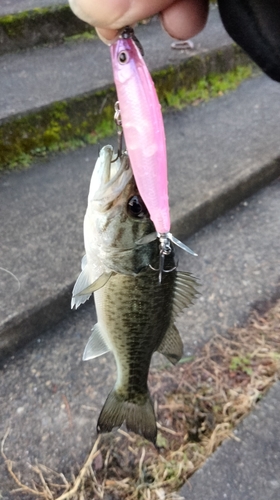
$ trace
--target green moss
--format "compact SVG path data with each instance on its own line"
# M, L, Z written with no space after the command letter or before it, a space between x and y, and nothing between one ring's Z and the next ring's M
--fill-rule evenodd
M73 13L68 5L47 7L39 8L35 8L29 11L26 11L0 17L0 32L6 36L9 41L19 41L19 48L22 48L22 42L24 42L24 46L32 46L36 43L54 42L58 39L61 40L65 37L70 37L85 32L94 32L94 29L76 17Z
M111 87L83 98L74 99L69 102L60 102L31 115L19 118L11 123L4 124L0 129L0 169L22 165L23 157L25 166L32 157L43 156L50 152L76 148L86 144L97 142L101 138L113 133L114 129L113 115L116 98L115 90Z
M203 57L201 55L192 57L175 66L155 72L153 77L157 90L160 102L164 105L168 105L167 101L169 95L176 95L181 92L183 100L186 90L191 90L194 94L194 98L196 92L203 94L203 91L207 90L208 85L206 85L202 78L209 78L209 75L217 74L221 75L235 69L238 66L252 67L252 63L239 47L233 45L220 50L214 51ZM232 75L233 80L236 78Z
M242 81L248 78L252 75L252 68L247 66L238 66L237 68L224 74L211 74L201 79L194 85L190 89L185 87L180 88L176 93L168 91L163 93L162 103L164 107L169 107L177 109L181 109L190 104L194 104L196 105L203 101L207 101L212 98L220 96L232 90L234 90L239 86Z
M250 355L246 355L248 356L236 356L232 357L230 364L229 369L236 372L241 371L247 374L248 375L252 375L253 371L251 364L252 364L252 360Z
M8 15L0 16L0 25L10 25L28 18L29 19L36 19L40 16L47 14L52 13L64 12L70 10L69 6L63 5L61 6L46 7L40 8L35 8L31 10L16 13Z
M42 17L51 13L55 13L60 12L65 9L65 5L61 7L37 8L27 11L21 12L10 15L0 16L0 28L2 27L9 37L14 37L19 35L27 26L26 21L30 22L38 22Z
M91 31L87 31L83 33L70 36L71 37L66 37L64 38L65 42L80 42L92 40L99 38L97 36L94 28L93 27Z

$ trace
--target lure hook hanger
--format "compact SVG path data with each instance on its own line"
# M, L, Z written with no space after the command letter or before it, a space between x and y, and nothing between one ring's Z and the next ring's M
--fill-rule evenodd
M121 117L120 109L119 105L119 101L116 101L114 108L115 110L114 116L114 120L117 126L118 149L117 155L115 159L111 161L111 163L115 162L117 159L121 157L122 153L122 147L123 133Z
M161 283L162 279L162 275L164 271L164 264L165 256L169 255L172 251L170 243L170 240L165 236L167 235L163 234L159 236L160 245L159 246L160 250L159 269L159 283Z

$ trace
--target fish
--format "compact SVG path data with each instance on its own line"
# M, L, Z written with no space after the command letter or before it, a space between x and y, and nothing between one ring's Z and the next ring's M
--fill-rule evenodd
M132 28L127 26L122 31L117 41L111 44L110 49L114 80L117 92L120 117L118 117L118 123L121 123L127 150L138 189L141 196L148 210L155 227L155 237L159 238L161 248L159 266L159 281L161 281L165 258L170 250L170 241L193 255L197 255L192 250L181 242L170 233L170 212L169 203L166 140L162 113L155 86L145 62L142 56L143 52L142 47Z
M155 444L157 433L156 417L147 382L152 355L157 351L163 354L173 365L181 359L183 352L183 344L178 331L174 323L177 316L183 309L190 306L197 293L196 287L197 281L190 273L178 271L175 262L174 248L167 256L161 284L158 280L157 265L160 251L158 240L153 239L155 228L148 211L140 194L132 171L128 154L124 151L121 156L116 158L112 146L108 145L101 149L91 180L87 208L84 220L84 240L86 253L82 260L82 271L73 289L72 308L76 308L94 293L97 320L83 354L83 360L93 359L109 351L113 352L117 370L116 381L104 404L97 422L97 432L109 432L125 423L128 430L138 434Z

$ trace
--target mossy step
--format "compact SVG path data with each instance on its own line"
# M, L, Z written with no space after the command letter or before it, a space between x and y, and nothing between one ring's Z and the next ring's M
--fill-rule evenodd
M77 18L71 10L68 4L60 4L43 7L37 7L29 10L2 15L0 9L0 55L10 52L25 49L44 44L51 43L51 44L64 42L65 38L85 33L90 33L95 36L95 31L93 27Z
M1 0L0 7L0 16L4 15L17 13L34 9L39 8L51 7L61 5L66 5L68 0L9 0Z
M50 152L87 143L92 143L113 132L113 107L116 100L115 90L112 81L112 73L110 57L108 48L98 40L60 47L40 49L26 53L25 58L19 57L15 54L3 56L5 71L0 72L0 84L5 98L0 105L0 168L12 167L29 163L32 157L45 155ZM191 101L203 98L210 74L223 74L243 64L248 64L249 60L239 48L234 45L226 34L215 11L213 11L207 29L194 40L196 50L187 52L173 51L170 47L171 40L162 30L158 22L153 20L149 25L140 26L137 33L146 51L147 64L152 72L160 100L164 106L179 106L182 99ZM229 82L225 81L226 88ZM190 89L194 90L189 94Z

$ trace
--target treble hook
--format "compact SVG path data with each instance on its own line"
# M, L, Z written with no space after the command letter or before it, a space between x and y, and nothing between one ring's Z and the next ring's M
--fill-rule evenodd
M120 109L119 105L119 101L116 101L114 108L115 110L114 116L114 120L117 126L118 149L117 155L115 159L111 161L111 163L115 162L117 159L121 157L122 153L122 145L123 133L121 117Z
M155 240L158 236L160 243L160 252L159 269L156 269L149 265L150 268L155 271L159 271L159 284L162 280L162 276L163 272L170 272L176 270L177 266L169 270L164 269L164 260L165 256L170 254L172 251L171 242L185 251L192 255L197 256L197 254L193 251L186 245L176 238L172 233L168 232L169 233L153 233L141 239L136 243L141 244L145 244Z
M159 269L154 268L150 263L149 266L151 270L158 272L159 270L159 281L160 285L162 281L162 274L165 273L169 273L177 270L177 265L170 269L164 269L164 257L165 257L163 253L160 253L160 265Z
M164 264L165 256L169 255L172 251L172 249L170 244L170 240L167 238L165 234L163 234L159 236L160 246L160 251L159 270L159 283L161 283L162 279L162 275L164 271Z
M173 271L177 269L177 268L176 264L172 269L164 269L164 264L165 256L169 255L172 251L171 245L170 244L170 240L166 235L165 233L161 233L163 234L159 235L160 245L159 244L160 250L159 265L159 269L156 269L149 265L150 268L155 271L159 271L159 282L161 285L162 279L163 272L164 273L168 273Z

